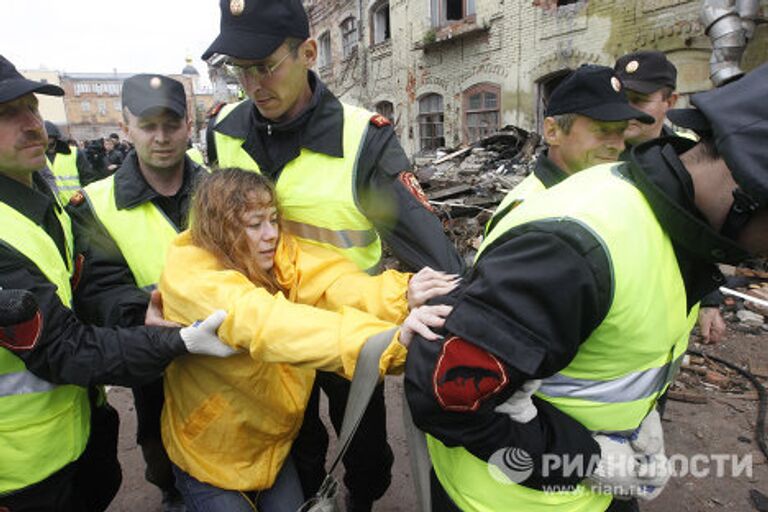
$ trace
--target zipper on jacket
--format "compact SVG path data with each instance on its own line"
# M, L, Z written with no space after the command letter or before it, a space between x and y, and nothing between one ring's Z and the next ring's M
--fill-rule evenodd
M268 136L271 136L272 134L272 126L271 124L267 124L267 128Z

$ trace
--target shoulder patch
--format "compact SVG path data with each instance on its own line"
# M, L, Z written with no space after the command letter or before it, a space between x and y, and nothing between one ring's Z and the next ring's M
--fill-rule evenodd
M442 408L449 411L466 412L472 412L477 411L481 404L499 392L508 384L509 380L505 366L492 354L454 335L444 343L436 366L433 375L433 391Z
M375 126L379 128L383 127L384 126L391 125L391 121L387 118L383 116L380 114L376 114L371 117L370 122Z
M13 352L19 352L30 351L36 346L41 334L43 321L41 312L38 310L31 319L16 325L0 327L0 346Z
M417 179L413 173L405 170L398 175L399 180L405 187L419 202L424 207L431 212L434 212L434 209L430 203L428 198L421 187Z
M72 196L71 197L68 204L74 206L78 206L82 204L85 200L83 193L79 190Z
M221 102L214 105L208 110L207 117L210 118L215 118L226 104L225 102Z

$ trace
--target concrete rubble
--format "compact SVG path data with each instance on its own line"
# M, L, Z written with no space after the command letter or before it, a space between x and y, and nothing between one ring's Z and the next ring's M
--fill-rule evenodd
M532 171L537 151L541 146L541 136L512 126L507 126L498 132L468 147L439 152L437 156L431 163L417 168L415 174L437 214L443 222L446 232L464 257L471 262L482 240L482 235L485 225L497 206L508 192L518 184Z

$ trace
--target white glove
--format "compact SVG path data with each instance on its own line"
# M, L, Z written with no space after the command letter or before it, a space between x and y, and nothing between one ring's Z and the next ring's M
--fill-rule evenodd
M636 453L648 455L664 454L664 436L660 416L657 410L653 409L646 417L638 428L630 438L630 444Z
M522 387L515 392L510 398L503 403L497 406L494 410L499 413L507 414L513 421L520 423L527 423L536 417L537 413L537 409L532 402L532 395L537 391L543 380L529 380L524 383Z
M196 354L220 357L228 357L238 352L238 351L223 343L217 336L217 330L226 318L227 314L225 310L217 310L201 322L196 322L192 325L181 329L180 334L189 353Z
M588 478L586 483L596 492L609 493L620 499L634 497L645 500L652 500L660 494L670 477L668 460L664 454L647 455L637 454L632 447L628 439L617 435L610 435L598 434L593 436L600 446L601 450L601 458L594 471Z

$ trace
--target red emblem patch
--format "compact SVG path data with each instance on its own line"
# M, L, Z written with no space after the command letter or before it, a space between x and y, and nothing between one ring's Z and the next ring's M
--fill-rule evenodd
M435 370L433 376L433 389L436 397L440 404L445 410L463 412L475 412L483 402L503 389L508 383L508 377L504 365L493 355L461 338L454 336L445 342Z
M401 172L398 177L401 182L412 195L427 209L432 212L434 212L433 208L415 176L412 172Z
M33 318L25 322L11 326L0 327L0 346L16 352L30 350L34 348L39 338L42 328L42 314L38 311Z
M387 118L379 114L376 114L371 117L370 122L375 126L379 128L383 127L384 126L391 125L391 121Z
M209 110L207 113L207 118L211 119L217 116L221 110L226 104L227 103L222 102L220 103L214 104Z

